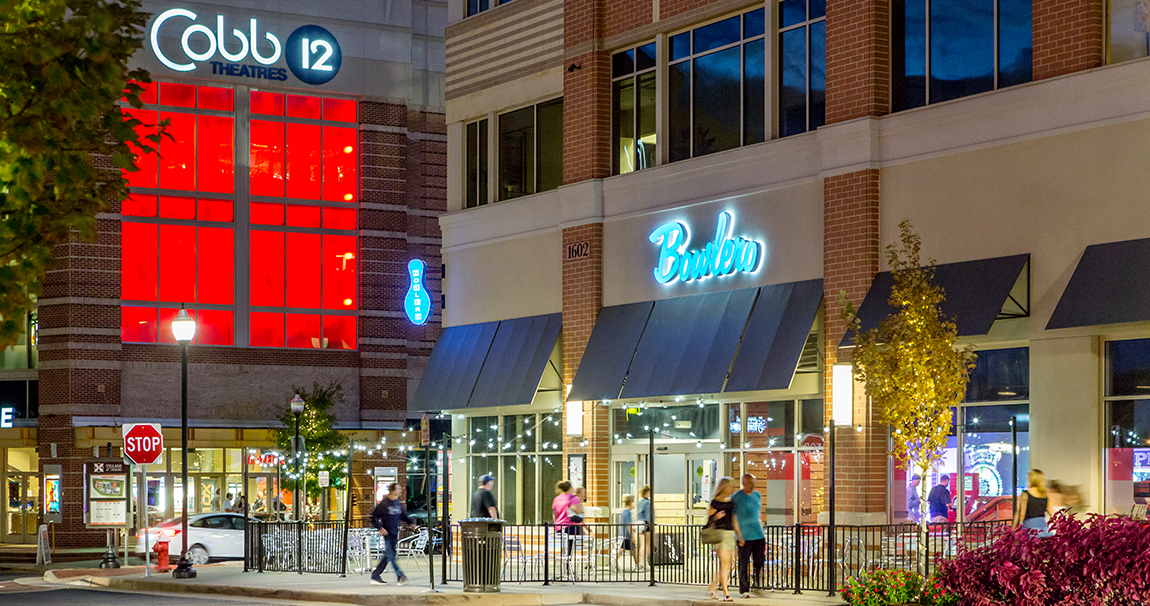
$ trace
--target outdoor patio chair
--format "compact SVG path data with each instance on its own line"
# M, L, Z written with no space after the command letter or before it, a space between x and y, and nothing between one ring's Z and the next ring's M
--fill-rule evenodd
M411 557L415 556L417 568L421 570L422 561L426 556L426 552L428 537L426 528L422 528L419 532L400 540L397 544L396 553L397 558L402 557L406 557L405 566L409 564Z
M524 549L519 538L513 537L505 537L503 544L503 565L501 573L501 581L517 581L521 583L528 578L528 571L529 565L533 571L540 558L536 555L528 552ZM513 574L518 571L517 578L508 579L507 574L509 564Z

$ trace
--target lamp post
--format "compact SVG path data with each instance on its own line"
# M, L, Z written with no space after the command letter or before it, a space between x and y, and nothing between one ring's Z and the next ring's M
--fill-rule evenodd
M177 317L172 321L172 330L175 338L181 347L181 443L182 457L181 478L182 484L181 507L182 522L181 535L181 555L177 566L173 571L173 578L194 578L198 575L187 558L188 538L188 514L187 510L188 482L187 472L188 466L188 436L187 349L194 336L196 328L195 320L191 318L182 305Z
M297 522L300 518L300 484L301 480L300 473L300 463L301 449L299 444L300 440L299 427L299 418L305 407L305 402L297 393L290 403L290 407L295 419L295 436L293 444L293 449L295 456L295 473L296 477L295 492L293 495L294 515Z

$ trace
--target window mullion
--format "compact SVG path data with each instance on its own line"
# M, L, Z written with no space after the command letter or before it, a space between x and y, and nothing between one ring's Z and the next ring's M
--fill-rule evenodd
M235 227L234 296L233 344L238 347L248 347L250 338L248 313L250 297L250 218L249 214L250 160L250 98L248 87L241 85L236 85L234 95L235 123L234 193L233 218Z

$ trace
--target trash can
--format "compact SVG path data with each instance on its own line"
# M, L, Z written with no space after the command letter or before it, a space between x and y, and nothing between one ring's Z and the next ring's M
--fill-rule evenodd
M502 563L502 532L505 521L491 518L473 518L460 521L464 592L477 593L495 593L499 591Z

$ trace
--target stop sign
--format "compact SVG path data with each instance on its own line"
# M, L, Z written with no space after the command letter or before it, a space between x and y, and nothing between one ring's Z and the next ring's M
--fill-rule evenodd
M154 464L160 460L163 449L163 437L158 424L127 424L123 426L124 454L133 462L138 465Z

